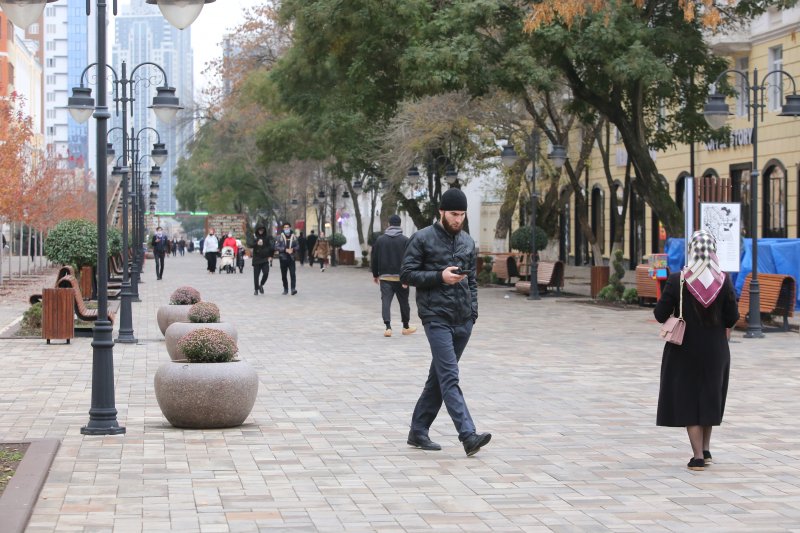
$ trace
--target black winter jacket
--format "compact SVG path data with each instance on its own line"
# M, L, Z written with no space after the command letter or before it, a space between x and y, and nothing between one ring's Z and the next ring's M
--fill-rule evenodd
M247 243L252 249L252 263L254 266L266 263L274 254L274 241L270 235L267 234L265 226L257 226L255 236ZM258 244L259 238L262 242L262 244Z
M442 322L452 325L461 325L469 320L476 321L478 316L476 269L476 246L470 235L463 231L454 236L450 235L439 222L414 233L408 242L401 266L401 282L416 287L416 300L419 316L423 324L431 322ZM460 282L450 286L443 282L441 271L449 266L457 266L470 272L468 276Z
M371 264L373 276L376 278L382 275L392 275L399 276L402 262L408 238L403 235L399 227L390 226L383 235L377 239L372 249L372 253Z

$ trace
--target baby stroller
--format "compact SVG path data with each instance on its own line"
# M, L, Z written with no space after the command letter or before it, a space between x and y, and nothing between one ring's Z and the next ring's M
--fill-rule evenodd
M235 272L235 262L234 249L229 246L224 246L221 251L221 260L219 268L219 272L225 271L225 272L230 274Z

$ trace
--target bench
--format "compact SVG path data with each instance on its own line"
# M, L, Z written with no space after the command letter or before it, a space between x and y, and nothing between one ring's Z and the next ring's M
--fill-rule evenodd
M656 303L658 296L658 281L652 278L649 274L649 265L637 265L635 271L636 288L639 302L639 306L645 303Z
M58 288L58 281L65 276L70 275L74 277L75 273L73 267L67 265L61 267L58 271L55 282L53 286L54 288ZM42 294L34 294L29 297L29 303L32 305L37 303L42 302L43 296Z
M98 309L90 309L86 307L77 281L74 277L68 275L59 280L58 285L59 288L70 288L73 290L74 300L74 307L75 313L80 320L88 322L97 320ZM110 309L108 312L108 318L113 324L114 320L114 314Z
M778 329L784 331L789 331L788 317L793 316L796 299L796 281L792 276L781 274L775 274L759 273L758 277L760 296L759 301L761 314L783 316L783 327ZM749 315L751 275L747 273L738 304L740 318L736 325L738 329L747 329L747 319Z
M509 253L501 253L493 256L494 258L492 266L492 271L499 280L503 280L504 284L510 284L510 277L519 277L520 273L517 267L518 255Z
M564 265L562 261L549 262L545 261L539 261L537 268L537 285L540 293L546 293L552 288L556 288L556 293L560 294L561 290L564 285ZM531 286L530 281L518 281L515 285L516 291L526 295L530 295Z

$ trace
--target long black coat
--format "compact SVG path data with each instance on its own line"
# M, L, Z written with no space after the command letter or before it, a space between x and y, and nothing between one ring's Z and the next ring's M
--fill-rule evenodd
M716 317L716 325L704 325L696 309L702 307L687 288L683 287L683 316L686 323L686 328L682 346L665 342L662 360L661 377L657 416L657 426L683 427L695 425L708 426L719 425L722 420L727 394L730 365L730 354L726 332L726 328L733 327L739 317L734 288L728 276L715 302L708 308ZM655 319L662 324L671 316L678 316L680 273L676 272L670 275L663 293L654 310Z

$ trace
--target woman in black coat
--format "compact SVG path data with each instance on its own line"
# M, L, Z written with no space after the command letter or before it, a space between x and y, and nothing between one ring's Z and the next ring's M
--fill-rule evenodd
M693 453L693 457L687 466L693 470L703 470L704 466L711 462L710 441L712 427L721 424L726 400L730 367L729 332L739 318L735 292L729 277L719 268L714 237L708 231L700 230L693 235L690 247L691 261L682 272L672 273L654 311L655 319L662 324L671 316L679 316L681 286L683 297L683 316L686 326L682 345L666 343L663 352L657 416L657 426L686 427ZM681 285L681 275L686 280Z

